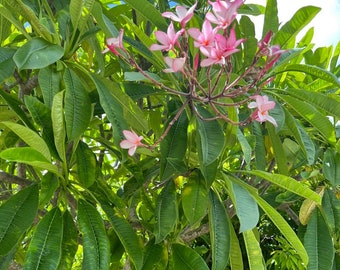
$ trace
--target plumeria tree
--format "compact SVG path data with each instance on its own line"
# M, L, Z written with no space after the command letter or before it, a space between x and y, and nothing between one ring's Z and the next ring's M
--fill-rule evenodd
M0 269L215 269L338 269L340 265L340 207L339 196L340 174L339 121L340 117L339 78L340 68L338 64L340 45L314 48L312 27L299 40L297 36L320 11L319 7L307 6L297 10L290 20L280 26L276 0L267 0L266 6L251 4L241 0L192 1L142 0L108 1L75 0L41 1L1 0L0 7L1 152L0 191ZM264 16L263 33L257 33L251 16Z

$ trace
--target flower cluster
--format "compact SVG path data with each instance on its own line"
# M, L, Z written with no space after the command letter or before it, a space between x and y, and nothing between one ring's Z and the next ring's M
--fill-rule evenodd
M247 40L243 38L237 38L234 21L244 0L216 0L215 2L208 0L210 7L205 15L201 28L188 27L190 21L195 14L197 3L189 8L177 6L174 12L163 12L162 16L171 20L165 33L159 30L154 32L157 42L150 47L150 51L162 51L167 68L162 71L166 73L180 73L185 79L186 85L181 89L175 89L156 80L140 67L133 54L128 52L123 46L123 30L121 30L118 37L107 39L107 48L104 52L109 50L132 66L156 86L174 95L182 96L186 101L171 123L176 121L184 110L185 106L191 106L191 111L201 119L207 121L222 119L229 123L239 125L245 125L253 121L263 122L267 121L277 126L276 120L268 112L275 107L275 101L270 101L266 95L259 95L263 87L272 80L263 78L278 60L284 51L277 45L270 45L272 34L271 30L258 44L258 48L251 65L247 67L235 78L236 73L231 59L232 55L242 50L242 44ZM248 103L248 109L254 109L253 113L245 120L241 122L235 122L228 117L225 107L231 106L239 108ZM142 137L131 131L124 131L125 140L121 142L121 147L128 149L130 156L134 154L138 146L146 146L141 143ZM196 106L206 106L215 116L207 119L200 115ZM199 82L198 75L201 70L205 70L206 78L205 83ZM255 75L249 81L250 74L256 69ZM193 44L196 50L190 50ZM165 135L169 130L170 125L165 131ZM249 102L252 98L256 101Z

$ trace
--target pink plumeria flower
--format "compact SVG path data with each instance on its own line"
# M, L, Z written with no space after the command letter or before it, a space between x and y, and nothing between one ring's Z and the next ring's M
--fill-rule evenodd
M124 31L122 28L119 33L118 37L114 37L108 38L106 40L106 44L107 48L101 52L104 53L105 53L109 51L113 52L116 55L120 55L119 51L117 51L117 47L119 49L124 49L123 42L123 37Z
M180 22L182 28L186 28L185 27L187 23L192 17L194 15L194 11L196 7L197 3L197 2L188 10L182 6L177 6L176 9L176 14L175 14L171 12L166 12L162 13L162 16L168 18L169 18L173 21Z
M201 65L203 67L209 66L213 64L216 64L225 65L226 61L226 58L230 56L230 55L239 51L240 50L236 48L243 42L244 42L244 39L241 39L237 40L236 37L235 30L231 28L230 33L228 38L226 38L222 35L218 34L215 35L215 43L214 47L209 48L203 47L200 48L203 55L207 56L207 59L202 60Z
M267 96L256 95L251 97L251 98L255 99L255 102L253 102L249 103L248 108L255 108L255 111L252 113L251 118L256 121L260 122L264 122L267 121L271 123L276 127L277 127L277 125L276 121L273 117L269 115L268 111L274 108L275 106L275 102L273 101L269 101Z
M225 29L229 26L236 17L238 8L243 4L243 0L227 1L218 0L215 2L208 1L209 3L212 7L212 12L208 12L206 15L206 19L213 23L217 25L218 28Z
M194 46L199 48L203 46L204 47L209 47L213 46L214 41L216 32L212 27L210 22L207 20L206 19L203 23L202 28L202 33L199 29L195 28L192 28L188 29L188 33L194 40Z
M179 31L176 34L173 23L171 22L167 30L167 33L166 33L162 31L156 31L155 34L157 39L161 44L162 45L156 44L151 45L150 50L160 50L167 51L174 50L175 46L177 43L178 38L181 36L184 31L183 29Z
M126 139L121 141L120 143L120 147L124 149L129 149L127 153L131 156L133 156L138 146L144 146L146 145L140 142L143 140L143 136L138 136L134 131L124 130L123 129L123 133Z
M183 70L186 59L185 57L177 58L165 57L164 59L165 63L169 66L169 68L162 70L167 73L182 71Z

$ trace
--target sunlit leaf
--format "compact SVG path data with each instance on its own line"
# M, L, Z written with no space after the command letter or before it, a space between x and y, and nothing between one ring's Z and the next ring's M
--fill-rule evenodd
M19 70L28 69L37 69L44 68L48 66L53 63L54 63L62 57L64 53L64 49L58 45L49 43L45 40L40 38L34 38L29 41L17 50L13 57L13 59Z
M243 232L243 237L245 244L247 252L249 267L250 270L265 270L266 268L264 264L264 260L260 246L260 244L253 231L252 230L248 230L248 231Z

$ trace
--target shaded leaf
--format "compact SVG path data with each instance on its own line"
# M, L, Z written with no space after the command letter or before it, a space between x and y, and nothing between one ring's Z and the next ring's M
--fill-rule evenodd
M181 270L207 270L209 269L207 265L201 256L192 249L189 247L184 245L178 244L173 244L172 247L172 269Z
M54 208L46 214L37 226L34 232L32 239L28 248L23 270L29 270L33 269L38 270L50 270L57 269L61 256L61 247L63 235L63 223L62 216L61 212L59 208Z
M38 201L39 197L37 185L32 185L18 192L5 202L1 204L0 209L0 255L4 255L8 254L17 243L23 234L29 227L32 223L37 213L38 207Z

